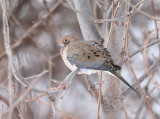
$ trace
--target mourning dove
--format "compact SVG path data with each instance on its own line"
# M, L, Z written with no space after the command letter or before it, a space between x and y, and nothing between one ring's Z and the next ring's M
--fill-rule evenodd
M67 67L72 71L76 69L76 68L80 69L79 74L89 74L96 73L102 71L106 71L109 73L122 81L132 89L138 94L139 94L123 77L119 75L116 71L121 69L121 67L114 64L113 59L112 59L110 54L107 50L107 49L103 47L103 46L100 42L96 41L85 41L77 39L71 36L65 36L63 37L62 37L60 41L61 41L62 49L61 47L60 53L63 60Z

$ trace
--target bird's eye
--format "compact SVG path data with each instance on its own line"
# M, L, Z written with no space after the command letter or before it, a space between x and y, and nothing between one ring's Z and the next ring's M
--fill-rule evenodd
M67 39L64 40L67 41Z

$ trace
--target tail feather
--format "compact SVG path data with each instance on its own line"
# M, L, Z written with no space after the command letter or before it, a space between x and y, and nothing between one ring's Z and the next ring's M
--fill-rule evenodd
M139 95L140 95L138 91L133 88L125 79L116 72L114 71L110 71L110 73L112 73L115 77L119 79L124 83L127 85Z

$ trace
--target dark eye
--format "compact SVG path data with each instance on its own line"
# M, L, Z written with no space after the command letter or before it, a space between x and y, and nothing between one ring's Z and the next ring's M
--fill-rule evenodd
M64 40L67 41L67 39Z

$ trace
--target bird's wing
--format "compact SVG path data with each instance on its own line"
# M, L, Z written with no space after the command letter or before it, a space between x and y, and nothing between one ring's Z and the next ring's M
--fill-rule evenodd
M110 54L107 50L107 49L103 47L103 45L98 42L94 41L90 41L88 42L79 40L71 42L68 46L67 53L67 59L72 65L76 65L79 68L85 68L99 70L104 70L109 71L116 70L117 66L119 68L118 66L114 65L113 61Z

